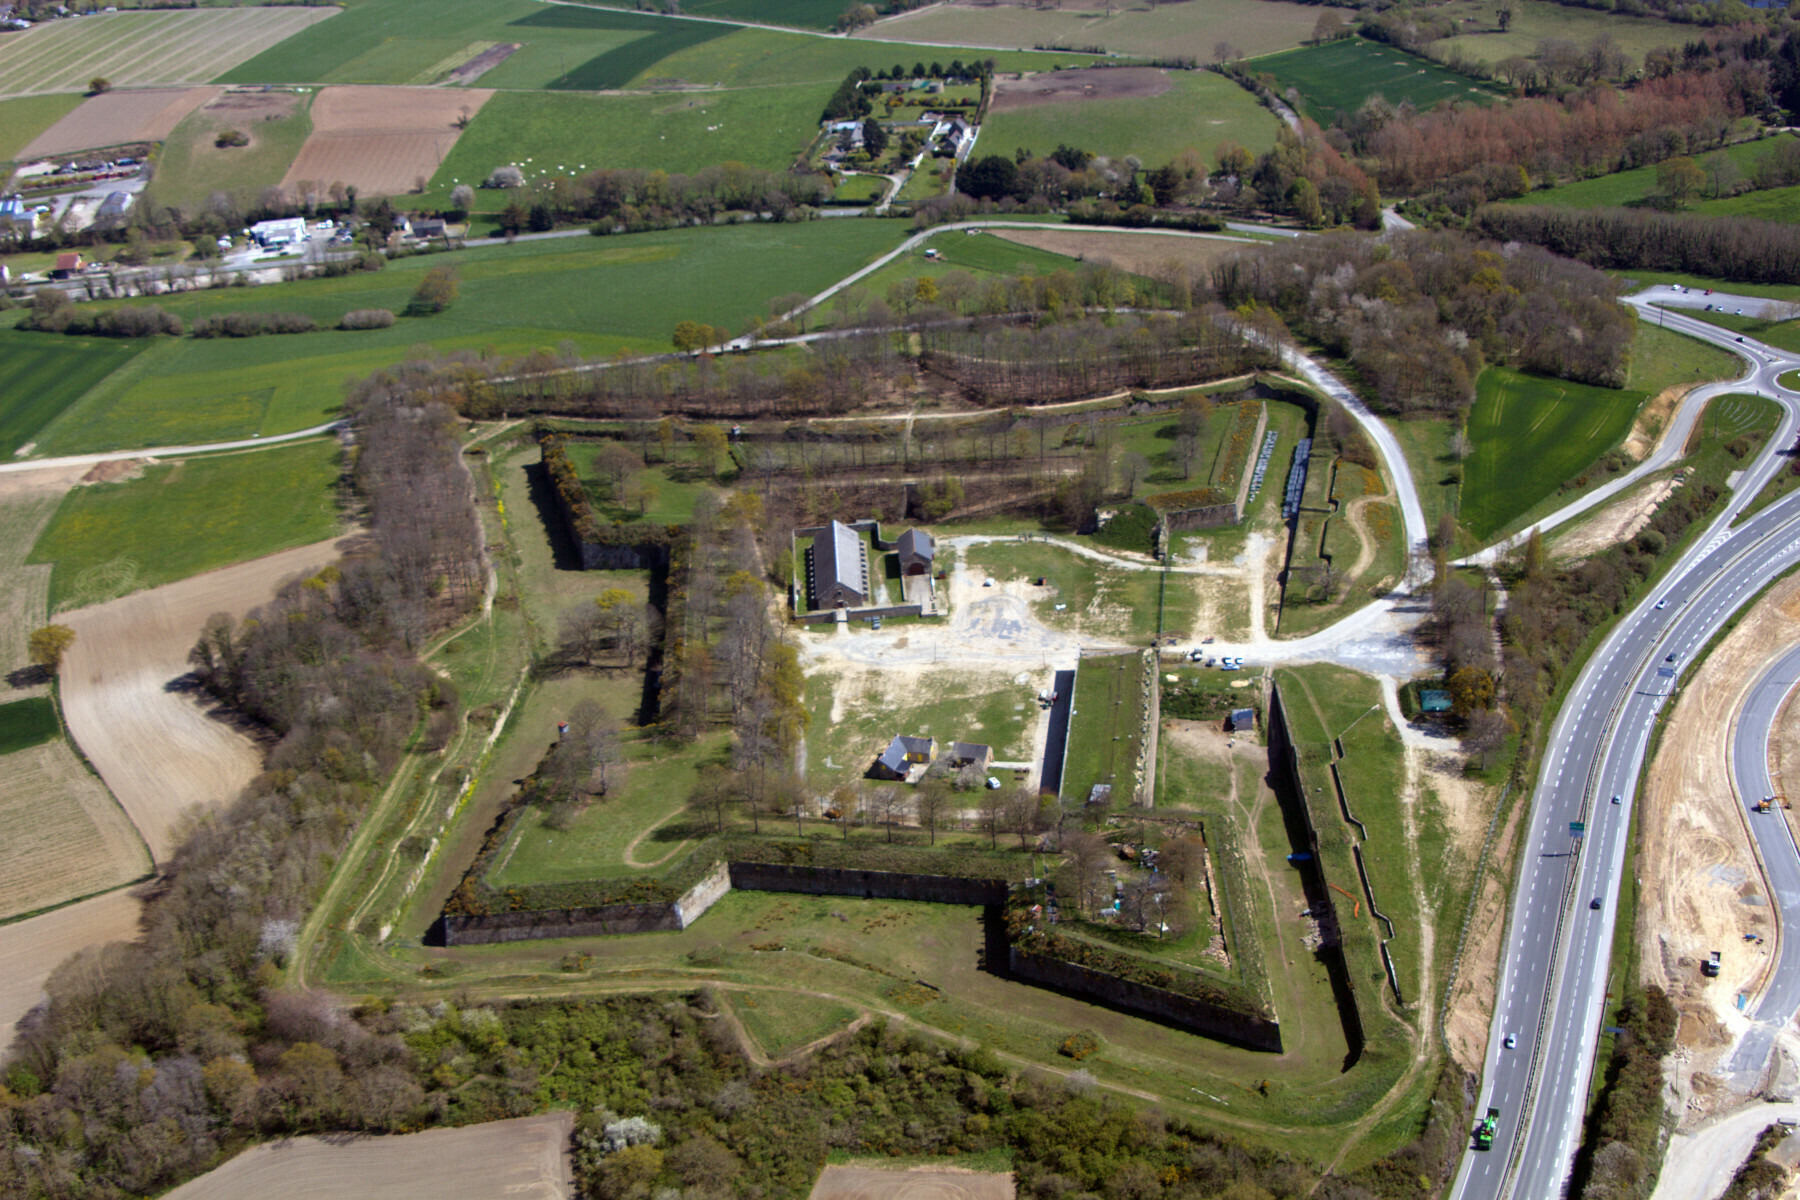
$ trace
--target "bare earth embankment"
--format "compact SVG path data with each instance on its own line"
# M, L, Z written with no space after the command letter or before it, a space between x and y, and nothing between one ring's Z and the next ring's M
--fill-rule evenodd
M320 1139L312 1136L255 1146L225 1164L167 1194L165 1200L343 1200L347 1197L376 1197L391 1200L564 1200L573 1193L566 1147L573 1122L571 1113L562 1112L400 1136Z
M1681 1011L1675 1083L1685 1103L1675 1111L1685 1128L1732 1101L1712 1072L1747 1023L1734 1002L1740 991L1755 999L1772 961L1774 942L1768 892L1750 845L1746 810L1734 794L1727 765L1733 717L1768 661L1800 639L1800 577L1779 583L1697 669L1668 717L1660 748L1648 774L1641 814L1641 907L1637 934L1645 978L1664 987ZM1720 978L1702 978L1698 965L1712 949L1724 951Z
M133 893L139 889L122 889L0 928L0 1046L10 1043L17 1021L43 998L43 985L51 973L67 956L89 945L136 939L141 903Z
M267 601L283 580L318 570L336 557L340 538L298 548L61 615L78 636L62 670L64 710L69 730L138 828L157 862L165 860L176 843L176 827L184 811L221 804L235 796L260 767L260 752L250 739L229 723L212 716L202 698L170 686L189 672L187 657L209 615L222 611L237 616Z

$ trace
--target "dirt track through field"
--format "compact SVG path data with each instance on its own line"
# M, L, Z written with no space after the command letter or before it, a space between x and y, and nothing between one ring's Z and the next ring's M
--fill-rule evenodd
M456 122L466 115L472 118L493 94L492 89L360 86L341 86L322 89L310 110L314 129L281 182L285 187L307 179L322 187L331 182L342 182L367 195L399 196L413 188L418 177L429 180L462 133Z
M208 87L120 90L90 97L31 142L20 155L22 159L70 153L91 148L164 140L187 115L219 94L221 89Z
M225 1164L167 1194L166 1200L340 1200L346 1197L374 1197L391 1200L565 1200L574 1191L566 1148L573 1123L572 1113L557 1113L400 1136L321 1139L309 1136L255 1146Z
M950 1168L917 1168L901 1171L833 1165L826 1167L812 1189L809 1200L1012 1200L1016 1192L1011 1174L988 1173Z
M190 809L217 805L234 797L260 767L259 748L233 725L212 715L201 698L169 687L189 672L187 656L209 615L222 611L237 616L268 600L284 579L318 570L337 556L338 538L276 554L66 614L59 618L78 634L61 672L65 715L71 733L138 828L158 863L166 859L176 843L179 820Z
M38 916L0 927L0 1045L10 1044L17 1021L43 998L43 986L52 971L71 953L93 944L136 939L141 903L132 889L122 889Z

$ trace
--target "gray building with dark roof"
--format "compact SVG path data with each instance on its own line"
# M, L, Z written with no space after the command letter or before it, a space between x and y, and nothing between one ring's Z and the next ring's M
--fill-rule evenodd
M911 528L902 533L895 544L899 562L900 572L903 576L927 575L931 572L935 551L935 539L923 529Z
M865 549L861 538L842 522L834 520L814 536L811 555L811 580L814 607L820 609L862 607L867 599Z
M933 738L907 735L896 735L887 748L876 760L871 772L879 778L905 780L913 769L929 763L936 743Z

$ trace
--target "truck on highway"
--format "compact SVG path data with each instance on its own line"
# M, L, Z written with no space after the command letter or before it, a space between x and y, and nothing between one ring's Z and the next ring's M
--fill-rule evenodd
M1500 1110L1491 1106L1482 1120L1477 1123L1474 1132L1475 1149L1483 1151L1491 1150L1493 1143Z

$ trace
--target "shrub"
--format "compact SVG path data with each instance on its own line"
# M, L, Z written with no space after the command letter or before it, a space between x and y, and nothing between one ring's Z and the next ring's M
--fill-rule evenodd
M198 338L229 337L237 338L258 336L266 334L288 334L312 332L318 328L317 322L309 316L297 313L256 313L234 312L203 318L195 322L191 330L192 336Z
M508 189L522 187L525 181L523 173L519 167L508 165L495 168L483 183L482 187Z
M235 130L228 130L220 133L215 139L215 147L224 148L240 147L248 145L249 139L247 135L241 131Z
M363 309L347 312L339 323L339 329L354 330L379 329L390 327L396 322L396 315L389 309Z

